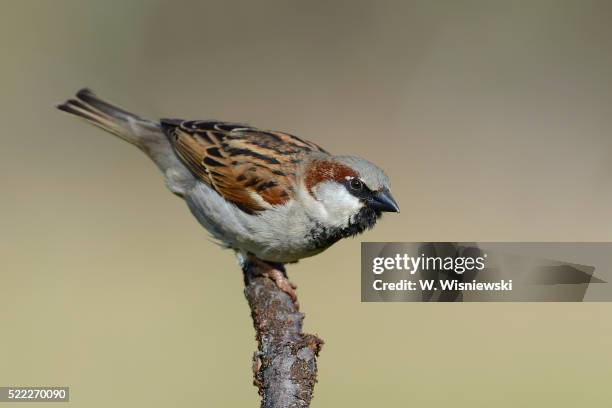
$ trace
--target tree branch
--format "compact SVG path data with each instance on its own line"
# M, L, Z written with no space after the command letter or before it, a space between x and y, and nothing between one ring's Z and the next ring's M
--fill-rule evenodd
M279 289L273 281L264 275L256 264L248 262L243 267L245 282L245 295L250 307L258 344L258 349L253 358L254 385L258 387L262 399L261 408L302 408L309 407L316 381L317 371L316 359L323 343L321 339L313 335L302 333L303 314L299 312L297 306L286 293Z

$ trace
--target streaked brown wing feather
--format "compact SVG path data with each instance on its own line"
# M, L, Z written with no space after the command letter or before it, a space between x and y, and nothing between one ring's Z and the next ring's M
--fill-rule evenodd
M250 213L265 209L255 195L271 205L280 205L289 200L294 189L296 170L303 154L311 151L326 152L316 144L282 132L260 130L240 124L211 121L188 121L162 120L162 126L179 157L192 173L228 200L243 210Z

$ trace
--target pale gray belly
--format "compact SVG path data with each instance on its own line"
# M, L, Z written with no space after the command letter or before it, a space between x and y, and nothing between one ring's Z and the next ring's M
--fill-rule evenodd
M192 213L214 238L233 249L249 252L263 260L283 263L294 262L300 259L318 254L330 246L313 240L311 222L298 206L287 205L264 211L256 215L247 214L228 202L216 192L203 183L198 183L186 193L185 199Z

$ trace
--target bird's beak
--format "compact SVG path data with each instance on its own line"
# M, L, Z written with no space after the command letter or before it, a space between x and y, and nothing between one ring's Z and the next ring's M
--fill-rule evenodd
M399 206L393 197L388 189L386 189L377 192L367 200L367 204L372 209L384 212L400 212Z

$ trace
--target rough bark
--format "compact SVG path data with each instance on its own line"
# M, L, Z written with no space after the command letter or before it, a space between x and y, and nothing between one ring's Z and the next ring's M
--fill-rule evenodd
M245 295L250 307L259 349L255 352L253 360L254 383L262 397L261 408L298 408L309 407L316 381L317 371L317 357L323 343L317 336L302 333L303 314L299 312L297 304L270 279L259 272L254 264L247 264L243 269L245 280Z

